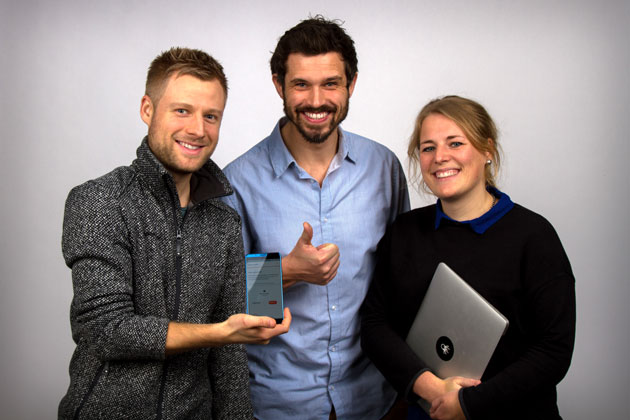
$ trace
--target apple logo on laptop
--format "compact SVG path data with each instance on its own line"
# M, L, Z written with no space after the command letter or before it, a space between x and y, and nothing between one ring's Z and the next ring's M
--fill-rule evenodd
M449 338L445 336L441 336L436 343L436 351L438 355L443 361L447 361L451 360L454 354L454 347L452 342Z

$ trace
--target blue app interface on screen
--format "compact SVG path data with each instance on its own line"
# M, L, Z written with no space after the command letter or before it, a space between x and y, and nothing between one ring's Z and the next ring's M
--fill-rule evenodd
M283 319L283 304L282 285L281 262L280 257L278 253L268 254L251 254L246 257L247 307L249 314L261 316L268 316L277 319Z

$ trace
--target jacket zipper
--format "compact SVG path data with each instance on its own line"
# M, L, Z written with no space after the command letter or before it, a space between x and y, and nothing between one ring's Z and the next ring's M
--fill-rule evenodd
M177 217L177 206L173 206L175 210L174 214L174 218L176 229L176 288L175 302L172 319L176 321L178 319L180 302L181 286L181 272L182 258L181 254L182 238L182 232L181 228L188 213L188 211L185 213L180 224ZM158 398L158 407L157 420L162 420L163 404L166 381L168 367L169 365L169 360L165 360Z
M78 420L83 407L92 393L98 382L103 374L104 373L106 374L108 371L109 362L108 361L101 364L98 369L94 378L92 381L88 390L84 395L73 417L74 420Z

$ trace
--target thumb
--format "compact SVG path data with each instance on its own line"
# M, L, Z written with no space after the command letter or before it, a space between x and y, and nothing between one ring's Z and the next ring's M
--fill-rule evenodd
M312 245L311 243L313 235L313 230L311 226L308 222L304 222L303 225L303 231L299 239L298 240L298 244L300 243L311 246Z
M272 328L276 325L276 321L272 318L265 316L247 316L245 324L247 328L260 328L258 327L267 328Z

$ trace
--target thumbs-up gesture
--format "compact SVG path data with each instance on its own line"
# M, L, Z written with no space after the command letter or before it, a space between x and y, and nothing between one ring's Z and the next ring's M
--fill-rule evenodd
M295 246L291 252L282 259L283 283L285 288L294 284L298 281L303 281L314 284L321 285L325 285L331 281L336 275L339 264L339 248L334 244L329 243L320 245L316 247L312 245L313 230L311 226L308 222L303 222L303 231Z

